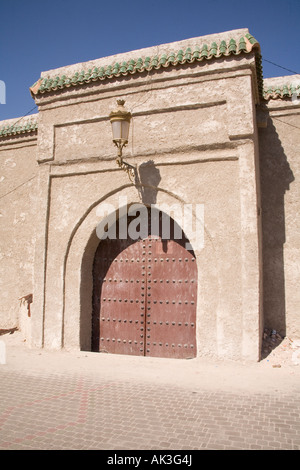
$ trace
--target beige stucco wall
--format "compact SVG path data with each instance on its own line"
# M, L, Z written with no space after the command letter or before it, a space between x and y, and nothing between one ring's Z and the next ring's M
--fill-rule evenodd
M0 241L0 285L1 291L0 320L0 328L12 328L27 320L23 318L27 313L27 306L20 299L21 297L33 293L33 269L36 225L35 218L37 208L36 204L37 160L37 147L36 134L22 135L8 137L0 141L0 227L1 232ZM11 125L15 120L5 122Z
M39 109L38 153L39 173L37 192L40 203L36 221L38 227L35 248L34 287L34 303L32 307L32 345L50 348L89 349L91 333L91 266L97 243L94 233L100 219L96 209L104 202L118 206L119 196L126 197L129 202L157 203L157 207L190 204L198 204L204 207L204 245L195 249L198 268L197 342L198 354L231 358L258 360L259 356L262 325L260 307L260 238L257 214L259 200L256 176L258 157L255 111L256 94L254 54L203 64L199 67L191 66L155 71L135 77L130 80L116 79L81 89L70 88L62 92L39 95L36 99ZM129 143L124 153L124 158L137 166L143 191L130 182L126 173L118 168L115 162L116 150L112 143L108 115L119 97L124 98L133 116ZM193 245L193 229L187 229L187 233Z
M1 210L0 267L2 298L0 328L21 327L32 346L60 349L90 349L92 304L92 263L98 240L94 231L101 220L98 209L108 204L117 209L121 197L129 203L138 202L153 204L165 211L174 205L200 205L203 209L203 244L198 247L194 228L197 222L194 209L192 226L185 229L195 250L198 271L197 328L197 350L199 355L258 360L264 326L295 339L300 337L300 296L298 287L300 282L299 201L300 99L279 98L258 102L257 80L254 53L153 71L37 95L39 127L37 136L33 133L0 139L1 188ZM109 117L117 98L123 98L132 114L129 143L124 152L124 159L137 167L139 179L135 185L115 163L116 149L113 145ZM174 45L160 46L46 72L42 76L62 75L95 65L103 65L194 45L189 40ZM300 76L265 79L265 89L291 83L300 84ZM26 304L20 304L20 297L32 293L31 320L26 319Z
M95 230L102 217L99 212L105 203L118 210L119 202L153 204L165 212L179 206L178 214L170 213L175 219L187 203L193 206L192 224L184 228L195 250L198 270L197 327L197 355L259 360L264 325L292 338L300 337L300 296L298 287L300 280L299 203L300 99L279 98L259 103L254 52L242 55L146 72L37 95L35 99L38 106L38 131L0 138L0 277L2 297L0 312L0 329L20 326L28 344L34 347L77 349L90 349L92 304L92 267L95 251L99 242ZM112 142L109 114L121 96L132 114L129 143L124 152L124 159L137 167L138 180L134 182L115 164L116 150ZM42 73L42 76L54 76L134 58L148 56L196 45L199 38L115 56ZM300 84L300 76L264 80L266 89L294 82ZM33 293L30 318L26 303L19 299ZM201 206L200 236L196 230L198 219L196 205ZM212 35L201 39L209 43L220 36ZM0 124L10 125L18 123L17 119ZM222 35L227 40L232 36L230 32ZM238 30L237 38L248 30Z
M263 225L264 269L264 306L265 326L279 330L284 335L294 338L300 337L300 296L299 292L300 274L300 220L299 216L300 198L300 165L299 161L300 149L300 100L296 99L271 99L265 107L266 127L260 129L260 149ZM300 75L265 80L266 88L293 83L300 84Z

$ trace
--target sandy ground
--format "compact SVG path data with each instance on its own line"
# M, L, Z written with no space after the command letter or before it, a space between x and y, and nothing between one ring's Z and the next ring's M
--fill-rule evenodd
M196 390L203 389L260 393L283 391L288 393L300 391L300 341L293 341L289 338L271 337L268 332L265 336L263 347L263 358L259 363L251 362L220 360L204 357L188 360L169 359L100 354L82 351L75 352L59 351L47 351L43 349L34 349L27 346L20 332L6 333L1 332L0 341L5 344L5 364L0 364L0 371L12 371L29 374L85 374L98 379L102 377L109 380L132 380L162 384L171 384L182 387L188 387Z

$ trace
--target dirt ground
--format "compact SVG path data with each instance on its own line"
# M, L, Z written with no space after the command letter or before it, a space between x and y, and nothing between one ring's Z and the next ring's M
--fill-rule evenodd
M77 373L117 380L133 380L160 384L171 383L177 386L188 387L194 389L221 389L225 391L231 391L236 390L257 393L284 391L288 393L300 391L300 341L289 338L282 338L276 333L266 330L262 350L262 360L258 362L232 361L205 357L200 357L190 360L166 359L158 358L101 354L83 351L68 352L64 351L51 351L29 348L24 340L21 332L0 330L0 342L5 343L5 364L0 365L0 372L10 370L30 374L48 373L53 374Z

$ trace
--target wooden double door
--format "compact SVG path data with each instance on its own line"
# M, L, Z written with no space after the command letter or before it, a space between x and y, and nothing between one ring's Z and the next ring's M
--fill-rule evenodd
M196 317L197 273L196 260L193 252L186 248L187 240L183 234L182 239L174 239L174 229L168 239L163 239L161 233L151 233L151 224L149 223L148 236L138 240L126 239L107 239L100 241L95 256L93 270L92 350L107 353L173 358L191 358L196 356Z

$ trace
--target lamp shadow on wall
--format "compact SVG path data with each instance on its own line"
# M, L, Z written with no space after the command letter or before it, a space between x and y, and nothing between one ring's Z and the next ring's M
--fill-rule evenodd
M262 222L263 294L264 328L270 330L276 330L283 339L286 334L286 312L285 289L284 246L286 240L285 219L285 193L290 189L290 185L295 179L287 158L276 130L271 118L268 119L267 127L259 130L260 134L260 172L261 194ZM268 354L267 348L262 351L262 357L266 357ZM274 347L278 346L278 342L275 342ZM270 348L270 353L273 348Z
M161 180L160 172L158 168L157 169L152 159L140 165L138 170L135 176L135 184L138 190L143 204L147 205L156 204L157 200L158 187Z
M158 187L161 180L160 172L158 168L157 169L153 160L150 160L141 164L135 176L135 185L139 193L141 200L143 204L149 207L157 203L157 199ZM162 240L164 252L167 252L167 240ZM152 233L152 235L159 235L159 233Z

